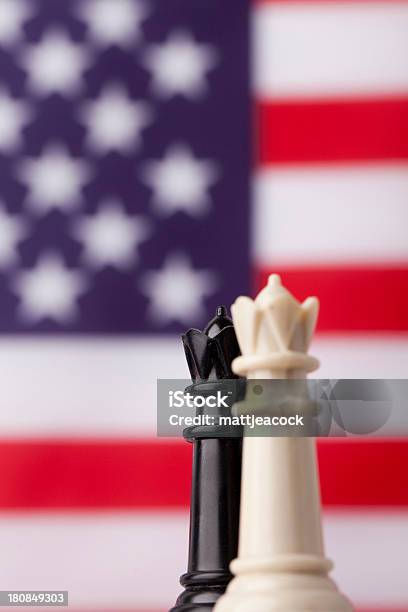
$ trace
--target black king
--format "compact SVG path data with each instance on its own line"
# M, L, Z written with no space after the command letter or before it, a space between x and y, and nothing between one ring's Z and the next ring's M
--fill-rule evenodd
M188 427L184 432L184 437L193 444L193 459L188 570L179 580L184 588L171 612L209 612L223 593L232 577L229 568L230 561L237 556L240 492L242 439L235 437L220 437L216 427L206 426ZM208 324L203 332L191 328L182 339L193 384L188 388L188 392L203 395L225 391L225 379L235 378L231 368L232 361L241 354L232 321L227 315L225 307L219 306L216 315ZM235 392L228 396L232 403L242 395L241 387L234 384Z

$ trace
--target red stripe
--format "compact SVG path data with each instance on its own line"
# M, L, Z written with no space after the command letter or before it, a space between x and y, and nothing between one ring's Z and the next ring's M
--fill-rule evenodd
M329 162L336 161L408 159L408 98L394 98L390 99L332 101L311 101L263 102L259 104L257 116L258 130L258 156L260 165L294 162Z
M141 440L122 442L83 441L1 442L0 447L0 509L38 509L42 508L63 509L87 508L92 509L114 508L185 507L189 500L189 466L192 447L187 443L171 443L164 441Z
M329 267L282 268L278 267L261 269L256 276L256 290L264 287L271 272L275 272L281 275L285 285L299 300L303 300L311 294L319 296L321 307L319 315L318 327L319 331L408 331L408 267L382 267L378 266L352 267Z
M402 507L408 505L408 475L405 466L408 459L408 440L352 440L332 440L319 443L318 450L323 504L327 506L387 506Z
M172 508L187 508L189 500L191 447L183 441L172 443L154 440L133 441L70 441L5 441L0 444L0 510L66 510ZM319 453L323 503L327 506L373 506L408 507L408 472L405 468L408 463L408 441L346 441L333 439L319 444Z

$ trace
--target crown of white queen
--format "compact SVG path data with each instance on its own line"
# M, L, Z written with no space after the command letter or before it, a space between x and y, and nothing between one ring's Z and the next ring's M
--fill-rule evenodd
M319 303L317 297L309 297L302 303L298 302L287 289L282 286L280 277L275 274L269 277L267 286L262 290L254 300L244 296L239 297L231 307L232 316L242 355L233 361L233 369L236 374L247 375L254 370L309 372L315 370L319 364L318 360L307 354L310 342L316 325L319 307Z

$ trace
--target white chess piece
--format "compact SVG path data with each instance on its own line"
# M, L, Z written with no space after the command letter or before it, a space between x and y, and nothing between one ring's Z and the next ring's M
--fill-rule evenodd
M353 610L349 601L340 593L328 574L332 567L332 562L325 557L321 527L320 494L316 456L315 439L307 437L244 437L239 544L238 558L231 563L231 570L235 576L215 608L216 612L349 612ZM233 363L233 371L250 379L305 378L307 373L319 367L318 361L307 353L318 315L318 299L309 297L302 305L282 286L279 276L272 274L267 285L254 301L246 297L238 298L231 310L242 354Z

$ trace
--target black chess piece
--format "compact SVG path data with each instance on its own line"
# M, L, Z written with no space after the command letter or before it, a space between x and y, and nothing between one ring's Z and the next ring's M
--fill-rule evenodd
M184 437L193 444L193 459L188 570L179 580L184 588L171 612L209 612L223 593L232 577L229 568L230 561L237 556L240 492L242 439L235 430L230 437L220 437L216 426L195 426L184 430ZM231 368L232 360L241 354L232 321L227 315L225 307L219 306L216 315L202 332L191 328L182 338L193 385L188 387L188 392L194 394L216 393L225 388L226 379L237 379ZM230 395L229 406L237 399L243 398L242 380L233 384L235 392ZM201 408L200 413L209 409Z

